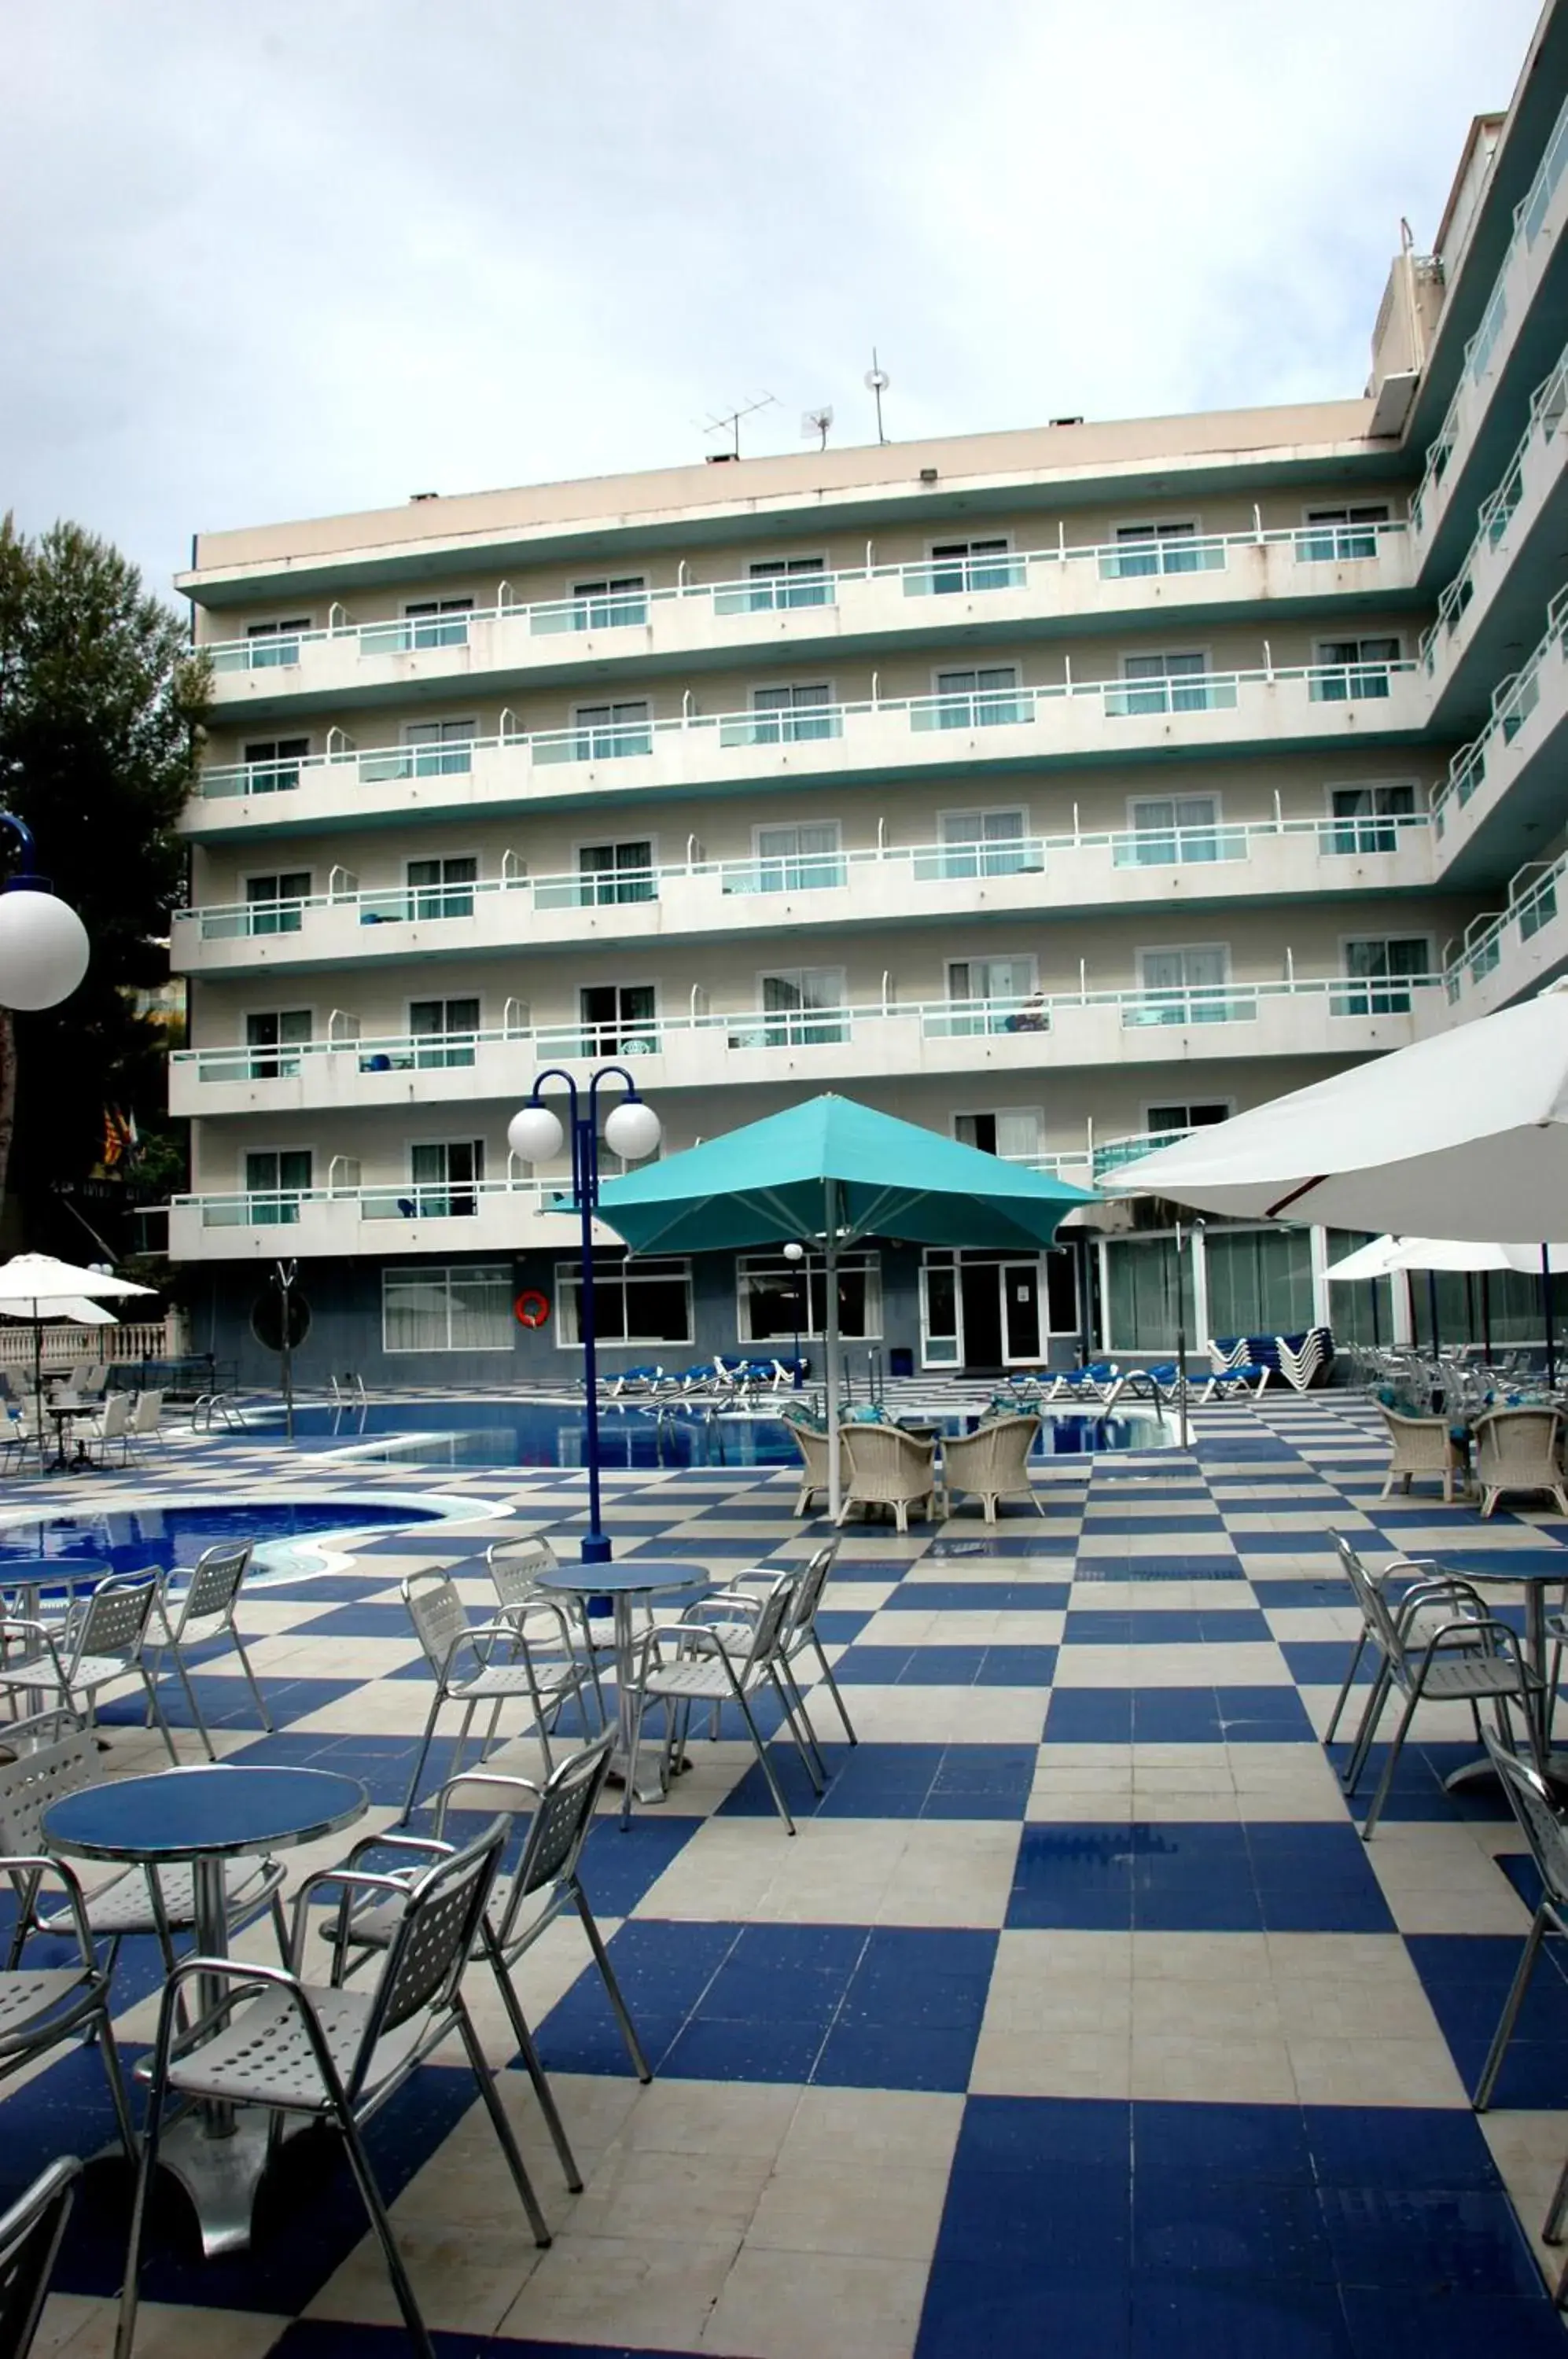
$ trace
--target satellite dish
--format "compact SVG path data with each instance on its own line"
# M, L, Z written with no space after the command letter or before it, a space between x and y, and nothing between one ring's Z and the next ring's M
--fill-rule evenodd
M826 449L828 431L833 421L834 412L832 405L824 405L819 408L806 410L801 414L800 431L803 438L818 437L822 449Z
M891 380L888 373L879 367L874 367L866 374L864 382L866 388L877 394L888 389Z

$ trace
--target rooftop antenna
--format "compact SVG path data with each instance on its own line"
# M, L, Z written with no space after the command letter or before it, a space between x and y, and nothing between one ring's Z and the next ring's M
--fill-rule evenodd
M871 369L866 374L864 381L866 387L873 392L875 397L878 444L885 444L887 440L883 421L882 397L891 383L888 374L880 367L877 351L874 346Z
M732 446L728 452L714 454L738 460L740 454L740 426L742 419L773 404L776 398L770 392L765 392L745 400L731 411L713 414L704 423L702 430L710 434L724 433L730 438Z
M827 446L828 432L833 421L834 412L832 405L824 405L815 408L807 409L802 413L800 424L801 436L808 439L814 434L820 438L819 448L824 451Z

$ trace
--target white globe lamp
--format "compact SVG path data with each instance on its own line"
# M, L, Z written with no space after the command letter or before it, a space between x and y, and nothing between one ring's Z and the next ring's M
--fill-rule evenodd
M36 1011L53 1007L68 998L82 982L90 960L90 942L80 915L35 877L17 879L0 895L0 1004L14 1010Z
M654 1154L661 1142L662 1125L654 1108L640 1099L627 1099L615 1105L605 1119L604 1136L609 1148L626 1162L641 1161Z
M524 1106L512 1117L507 1129L508 1145L513 1154L521 1161L532 1164L548 1161L560 1153L564 1142L564 1133L561 1121L548 1106L536 1102Z
M783 1256L786 1260L793 1264L798 1264L804 1258L805 1249L799 1242L791 1240L783 1245Z

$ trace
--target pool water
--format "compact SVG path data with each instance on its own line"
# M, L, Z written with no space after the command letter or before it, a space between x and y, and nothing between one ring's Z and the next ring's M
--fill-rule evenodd
M189 1501L103 1512L33 1516L0 1525L0 1580L9 1567L58 1562L62 1581L191 1564L207 1549L254 1539L257 1571L277 1577L318 1567L323 1549L308 1545L335 1535L402 1527L443 1518L441 1506L400 1501L339 1498L288 1501Z
M385 1462L430 1466L572 1468L584 1463L584 1417L578 1404L447 1399L372 1404L364 1411L342 1412L323 1407L297 1409L295 1423L299 1445L311 1451L353 1449L355 1456ZM799 1457L785 1422L765 1415L610 1404L600 1408L601 1464L611 1470L734 1467L741 1470L799 1465ZM1047 1413L1035 1458L1160 1447L1168 1436L1152 1412L1119 1412L1100 1416ZM954 1414L941 1420L944 1431L959 1435L973 1427L975 1419Z

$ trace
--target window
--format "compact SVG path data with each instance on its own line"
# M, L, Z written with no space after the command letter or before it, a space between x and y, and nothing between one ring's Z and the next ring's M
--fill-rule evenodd
M1214 701L1207 677L1207 657L1202 653L1158 653L1129 655L1122 660L1123 681L1138 684L1106 690L1106 712L1115 718L1208 710Z
M404 745L413 750L411 761L404 765L400 775L419 777L468 773L472 767L472 744L477 731L473 719L457 719L407 725L403 732Z
M248 1221L251 1225L297 1224L299 1215L299 1198L312 1187L312 1152L309 1149L254 1150L245 1156L245 1180Z
M1210 1223L1204 1240L1211 1333L1215 1335L1290 1334L1313 1326L1313 1295L1310 1230L1280 1225L1269 1230L1227 1229ZM1335 1287L1335 1297L1346 1289Z
M409 1003L408 1030L416 1044L414 1061L416 1069L469 1067L474 1063L474 1040L480 1027L480 1002L476 996L448 999L424 999Z
M1410 783L1344 787L1330 789L1330 810L1336 823L1329 832L1329 848L1336 854L1361 854L1396 850L1399 837L1399 821L1415 815L1417 788Z
M1117 865L1145 866L1216 861L1227 856L1218 822L1220 803L1214 795L1137 799L1131 805L1132 836L1116 841L1115 858Z
M967 594L1020 585L1026 573L1021 560L1011 560L1006 536L932 545L929 572L930 589L933 594Z
M822 1256L809 1252L798 1265L775 1256L743 1256L736 1260L737 1335L742 1343L768 1344L822 1339L826 1331L826 1268ZM874 1254L840 1256L837 1262L839 1332L845 1341L872 1339L883 1333L879 1257Z
M1027 841L1027 814L1018 807L943 813L938 818L941 855L935 873L943 879L959 880L1037 870L1043 865L1040 845Z
M573 720L577 734L575 759L597 761L645 755L651 751L650 707L645 699L578 706Z
M484 1180L485 1149L482 1139L413 1145L410 1148L410 1172L414 1212L420 1217L473 1217L478 1211L477 1189Z
M299 662L299 636L311 628L310 616L250 625L246 632L250 667L256 669L294 666Z
M1343 946L1344 973L1355 982L1341 987L1334 996L1334 1013L1363 1016L1409 1012L1411 1006L1410 982L1427 979L1432 971L1432 945L1428 937L1348 940Z
M757 745L820 739L835 734L830 683L817 683L760 688L752 692L752 720L747 742Z
M410 860L406 863L406 883L408 888L408 917L415 921L472 918L474 911L474 886L477 880L477 860L472 856Z
M1041 1152L1042 1119L1040 1109L1025 1108L978 1114L959 1114L953 1118L955 1140L1007 1160L1033 1161Z
M1320 642L1317 652L1317 667L1311 679L1311 695L1314 701L1339 701L1365 698L1387 698L1389 693L1388 666L1400 660L1400 642L1398 636L1374 636L1366 637Z
M1149 1105L1146 1110L1146 1128L1149 1134L1183 1133L1200 1127L1210 1126L1231 1118L1232 1107L1229 1101L1199 1101L1195 1102L1170 1102Z
M573 627L579 630L622 627L645 624L648 615L645 576L609 577L573 584Z
M755 830L755 889L762 893L800 892L842 886L845 878L838 821L813 824L763 826Z
M844 969L803 969L771 973L761 977L762 1009L765 1016L760 1045L770 1047L814 1046L840 1042L849 1038L849 1027L844 1011Z
M1179 1025L1236 1020L1238 1006L1223 995L1229 971L1229 952L1225 945L1147 950L1140 954L1140 981L1145 998L1138 1007L1125 1011L1124 1021Z
M692 1340L692 1299L691 1266L689 1259L625 1257L595 1253L593 1258L595 1332L598 1343L639 1344L690 1343ZM581 1343L582 1267L577 1260L556 1265L557 1317L555 1327L557 1348L574 1347Z
M749 582L748 603L751 611L820 605L829 603L830 585L822 556L806 556L788 559L754 561L748 568Z
M407 603L403 610L408 628L406 644L413 649L466 646L468 642L468 618L474 610L474 599L466 596Z
M300 931L302 925L302 903L310 896L311 875L308 871L253 875L245 880L248 929L253 936Z
M631 1056L655 1053L658 1046L654 986L605 984L581 988L579 995L583 1038L578 1052L583 1056Z
M292 790L299 787L299 763L309 756L310 748L309 735L245 743L243 758L251 774L246 785L251 795Z
M945 1022L949 1037L1049 1029L1049 1012L1037 990L1035 959L1018 956L949 961L947 967L947 997L953 1010Z
M1029 718L1027 703L1018 694L1018 667L1009 665L939 671L936 678L936 725L942 728L964 729L1016 723Z
M312 1039L312 1011L306 1009L250 1013L245 1019L245 1045L251 1052L248 1060L249 1077L255 1081L297 1076L301 1069L299 1056L283 1053Z
M1200 570L1202 552L1196 539L1196 524L1191 520L1167 523L1138 522L1116 527L1116 548L1101 555L1100 566L1101 578L1123 579L1164 573L1190 572Z
M1387 502L1344 506L1311 507L1306 510L1306 529L1296 536L1296 554L1302 562L1344 561L1374 557L1377 550L1377 527L1389 520L1390 511Z
M435 1352L511 1352L517 1332L512 1314L513 1280L510 1265L406 1267L383 1271L383 1349L388 1353Z
M657 880L653 872L653 847L650 840L639 839L580 847L578 855L579 905L593 907L646 901L656 898Z

